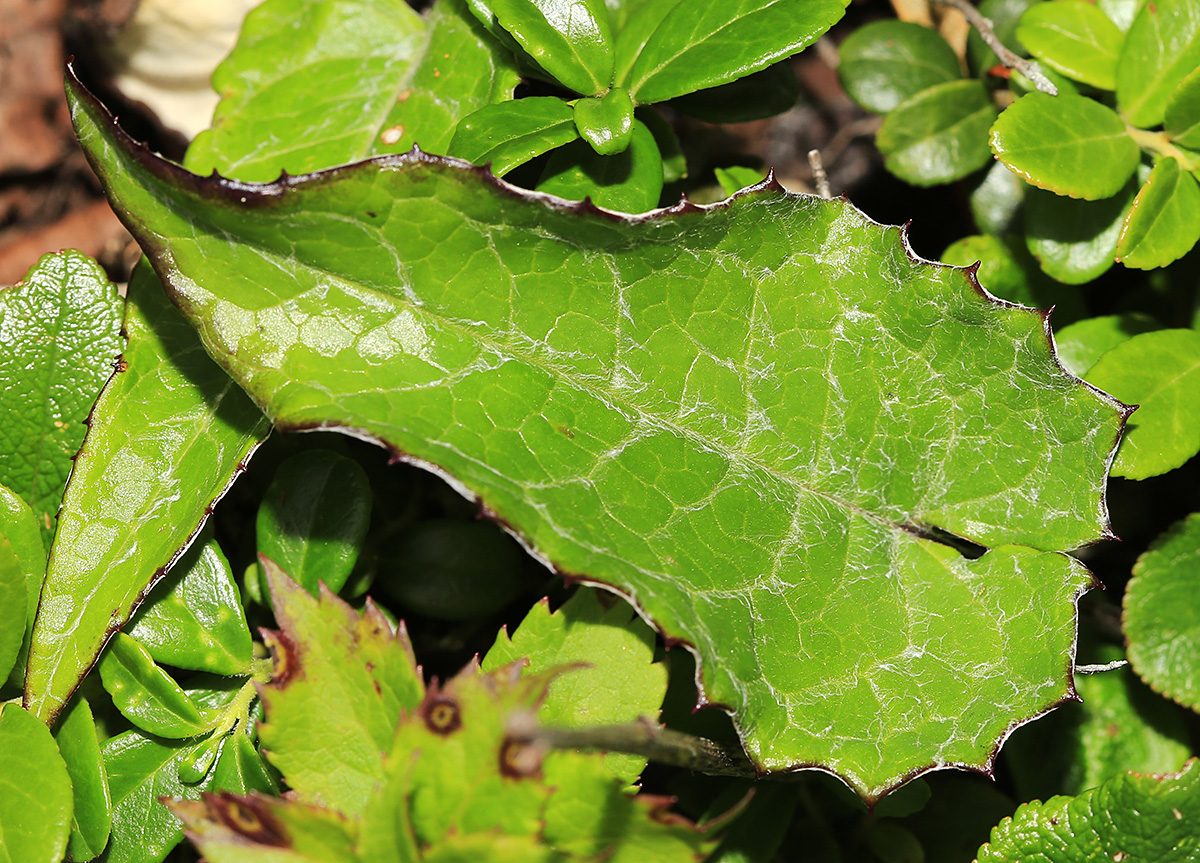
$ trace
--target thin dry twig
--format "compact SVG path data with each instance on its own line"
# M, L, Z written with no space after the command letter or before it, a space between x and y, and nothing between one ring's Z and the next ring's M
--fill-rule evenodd
M827 174L822 161L819 149L810 149L807 154L808 163L812 171L813 180L817 193L821 198L828 199L832 197Z
M1039 91L1058 96L1057 88L1043 73L1037 63L1020 57L1006 47L995 34L991 21L985 17L967 0L933 0L933 2L948 6L961 12L980 35L983 40L996 54L1003 65L1020 73L1033 82Z

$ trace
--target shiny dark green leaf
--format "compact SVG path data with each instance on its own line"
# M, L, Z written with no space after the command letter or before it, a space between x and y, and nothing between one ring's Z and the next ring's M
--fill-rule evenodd
M634 11L617 38L615 83L625 87L638 104L655 103L727 83L763 69L801 50L814 42L844 15L845 0L726 0L720 3L698 4L676 0L650 0Z
M573 118L579 134L600 155L615 155L624 151L630 143L634 126L634 106L627 93L621 87L614 87L602 96L580 99L575 103Z
M71 827L72 789L68 772L50 731L38 718L21 708L20 704L10 702L0 705L0 859L13 863L61 863Z
M26 686L26 701L44 721L54 717L94 662L109 634L126 621L146 590L177 557L268 430L270 425L247 397L204 352L190 326L165 297L152 271L141 266L132 277L124 329L130 339L121 370L106 386L92 413L90 430L66 492L34 632Z
M1200 66L1195 71L1182 81L1171 96L1166 109L1164 122L1165 130L1175 144L1195 150L1200 149Z
M586 143L579 141L553 152L547 163L537 187L541 191L571 200L590 198L593 204L615 212L641 213L658 207L664 176L662 161L652 134L644 124L635 120L629 147L622 153L612 156L600 156Z
M513 169L539 155L576 140L578 136L572 109L564 100L553 97L532 97L484 107L460 121L448 149L448 154L479 165L490 164L495 176L503 176Z
M543 69L566 87L584 95L602 95L613 82L614 55L613 36L604 0L488 0L488 6L498 22Z
M1200 6L1192 0L1154 0L1141 7L1126 35L1125 45L1118 63L1116 87L1118 107L1124 119L1135 126L1149 128L1162 124L1169 98L1182 81L1200 67Z
M1131 181L1116 196L1095 201L1087 201L1065 197L1037 189L1029 189L1026 197L1025 230L1028 249L1039 262L1044 272L1059 281L1069 284L1086 284L1111 268L1125 217L1137 191L1137 185Z
M660 111L652 107L643 107L635 110L635 117L646 125L653 136L663 163L663 175L665 184L673 183L688 177L688 169L687 160L678 137L671 125Z
M369 524L372 500L370 486L365 472L354 460L328 450L311 450L291 457L280 465L259 507L256 526L258 553L271 559L313 595L317 595L318 582L323 582L333 592L339 591L349 576L361 551Z
M252 642L237 588L227 561L210 533L202 534L166 577L154 587L125 630L142 644L155 661L186 669L223 674L247 673L250 667Z
M854 30L840 45L838 75L847 94L864 109L882 114L886 114L924 89L960 79L962 74L959 60L953 49L937 31L916 23L884 19L869 23Z
M1156 163L1148 179L1139 191L1126 217L1115 250L1116 259L1127 267L1142 269L1152 269L1165 266L1189 252L1200 239L1200 185L1192 174L1181 169L1175 157L1164 157Z
M987 131L998 114L984 85L975 80L963 79L929 87L897 106L885 119L877 134L876 141L889 171L909 183L921 186L935 185L962 178L988 164L991 158L987 143Z
M84 438L86 419L124 344L119 334L123 302L97 262L77 252L64 252L44 256L17 286L0 288L0 417L0 483L24 498L36 516L48 546L73 458Z
M105 688L110 694L117 709L139 728L157 736L175 739L197 736L210 730L206 718L195 704L170 676L157 665L142 645L125 633L116 633L99 661L99 671Z
M1077 95L1050 96L1044 93L1030 93L1017 100L999 116L991 130L991 146L998 159L1033 185L1060 195L1089 200L1108 198L1118 193L1133 175L1140 157L1140 149L1126 131L1125 123L1114 111L1096 101Z
M1117 61L1124 42L1124 34L1096 5L1080 0L1060 0L1032 5L1023 15L1016 30L1016 36L1030 53L1051 68L1074 80L1105 90L1115 90Z
M1164 328L1160 323L1144 313L1129 313L1096 317L1076 322L1055 332L1055 338L1059 360L1069 372L1084 378L1087 372L1103 354L1135 335Z
M55 738L70 777L73 793L73 809L71 833L68 845L68 857L74 861L88 861L99 855L108 843L111 825L111 801L107 777L93 716L87 699L76 697L62 718Z
M781 62L726 84L685 95L669 101L671 107L686 115L711 123L737 123L764 119L786 112L796 105L798 90L795 73L789 63Z

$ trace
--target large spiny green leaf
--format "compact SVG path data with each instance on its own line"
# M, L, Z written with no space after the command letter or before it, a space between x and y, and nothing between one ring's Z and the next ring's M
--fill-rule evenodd
M682 206L640 219L519 191L461 163L418 155L394 157L260 186L196 177L132 144L91 97L71 86L79 136L118 209L149 253L174 300L199 328L208 349L282 428L337 428L385 442L401 457L436 468L477 497L550 566L627 595L669 638L687 641L700 657L704 697L731 710L749 753L765 770L822 765L871 797L927 767L954 764L986 767L1007 731L1071 695L1074 601L1090 578L1064 551L1109 535L1101 490L1126 408L1060 369L1041 313L997 302L977 288L966 271L913 260L900 231L872 224L847 203L790 195L768 184L714 208ZM971 560L935 537L962 536L989 549Z

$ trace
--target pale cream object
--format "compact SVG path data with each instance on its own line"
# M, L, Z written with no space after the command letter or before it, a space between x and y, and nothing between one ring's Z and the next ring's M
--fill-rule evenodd
M124 94L149 106L165 125L190 139L209 126L219 98L210 85L212 72L234 47L244 16L262 0L142 0L133 18L119 33L110 50L116 84Z

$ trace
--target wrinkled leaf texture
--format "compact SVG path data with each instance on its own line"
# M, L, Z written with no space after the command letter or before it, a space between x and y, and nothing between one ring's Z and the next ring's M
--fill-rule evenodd
M1054 358L1044 313L996 302L963 271L915 260L900 231L874 225L847 203L790 195L772 182L710 209L684 205L638 219L523 192L464 164L414 153L259 186L194 176L130 142L91 96L71 84L78 133L115 204L215 357L282 428L335 428L385 443L401 458L435 469L482 503L550 567L625 595L673 641L685 642L700 656L703 699L731 711L750 756L765 770L817 766L834 772L869 798L932 766L965 765L986 769L1007 732L1071 695L1075 600L1091 579L1064 551L1109 536L1101 488L1127 408L1065 373ZM973 560L937 538L961 536L989 550Z

